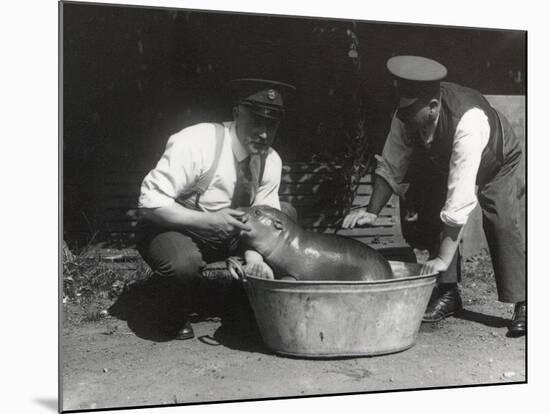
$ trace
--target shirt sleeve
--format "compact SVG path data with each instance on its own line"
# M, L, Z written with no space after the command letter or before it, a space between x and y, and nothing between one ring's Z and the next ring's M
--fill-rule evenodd
M381 176L391 187L396 194L403 198L408 186L403 181L408 169L413 151L412 147L406 143L406 133L403 123L394 115L388 135L383 149L382 156L377 155L375 156L378 162L374 173Z
M193 185L204 170L204 166L213 161L211 151L204 151L214 144L214 140L208 140L215 137L210 130L213 126L206 124L200 124L185 129L170 137L167 143L165 151L154 169L149 172L142 182L138 204L138 208L156 208L170 205L174 203L176 197Z
M255 197L253 205L267 205L280 210L279 190L281 178L282 160L275 150L271 149L266 159L266 163L262 180Z
M489 140L490 128L487 116L480 108L472 108L463 115L458 124L455 133L450 161L450 167L447 188L447 195L446 202L440 214L441 220L449 226L458 227L466 223L470 214L478 203L475 192L476 178L481 159L482 153Z

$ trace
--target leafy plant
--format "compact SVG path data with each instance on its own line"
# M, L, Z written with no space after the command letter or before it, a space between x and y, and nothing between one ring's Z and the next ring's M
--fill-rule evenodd
M75 255L71 258L65 258L63 262L63 292L64 302L69 301L86 304L98 298L107 298L112 299L117 297L129 283L146 278L148 271L148 266L139 258L132 258L132 260L117 262L115 263L107 262L103 259L98 251L94 253L88 249L77 255Z

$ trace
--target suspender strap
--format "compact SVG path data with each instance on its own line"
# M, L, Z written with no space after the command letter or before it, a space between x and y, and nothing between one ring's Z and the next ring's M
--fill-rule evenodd
M212 181L220 161L221 154L223 147L223 140L224 130L222 125L218 124L214 124L216 131L216 147L214 160L212 165L210 169L198 179L193 188L194 191L199 194L203 194L209 186Z
M263 156L262 159L260 173L258 179L258 186L260 186L262 182L264 173L265 171L266 160Z
M223 148L224 132L224 128L222 124L214 123L215 131L216 144L214 160L209 170L199 177L193 186L187 191L176 198L176 202L186 207L193 208L197 210L202 210L199 204L200 197L207 189L212 181L219 164ZM192 205L190 200L194 195L195 197L194 203Z

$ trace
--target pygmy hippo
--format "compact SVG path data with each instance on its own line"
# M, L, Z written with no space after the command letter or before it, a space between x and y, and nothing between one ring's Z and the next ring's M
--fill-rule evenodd
M298 280L319 281L373 281L393 278L391 266L387 260L379 253L365 244L353 239L331 234L324 234L305 230L289 217L277 209L267 206L254 206L244 209L248 214L244 217L252 231L241 233L241 241L248 248L255 250L262 255L266 263L273 268L276 277L291 278Z

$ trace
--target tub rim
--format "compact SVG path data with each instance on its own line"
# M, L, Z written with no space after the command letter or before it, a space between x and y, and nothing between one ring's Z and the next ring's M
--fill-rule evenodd
M396 284L401 282L414 281L419 281L425 279L435 278L438 274L438 272L424 275L416 275L371 281L363 281L345 280L341 281L335 280L293 280L271 279L266 279L257 277L247 274L245 282L250 279L255 282L271 284L286 285L290 286L295 285L305 285L318 286L327 285L331 286L338 285L355 285L359 286L364 285L377 285ZM393 268L398 266L405 267L421 267L423 264L409 262L395 261L388 261Z

